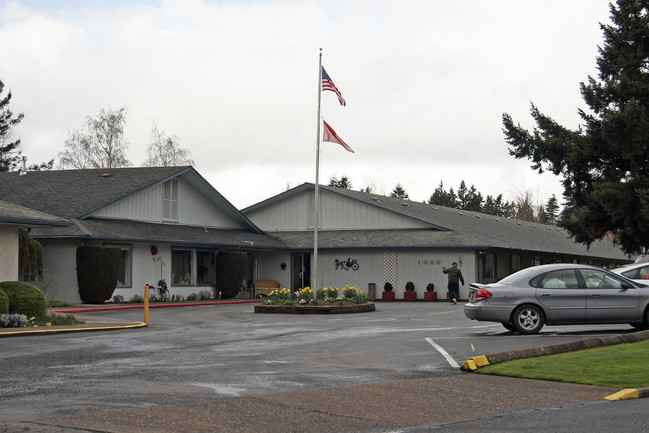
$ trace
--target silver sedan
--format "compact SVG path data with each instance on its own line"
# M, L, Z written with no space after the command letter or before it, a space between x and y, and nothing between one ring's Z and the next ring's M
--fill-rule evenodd
M467 317L473 320L500 322L508 330L525 334L535 334L545 325L627 323L639 329L649 329L649 287L635 283L624 277L594 266L574 264L552 264L526 268L492 284L470 283L469 303L465 304L464 312Z

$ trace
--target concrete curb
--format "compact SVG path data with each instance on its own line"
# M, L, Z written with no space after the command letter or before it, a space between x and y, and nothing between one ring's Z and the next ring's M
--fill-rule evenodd
M564 343L539 347L472 357L465 361L460 368L464 371L473 372L482 367L513 360L557 354L587 349L641 341L649 339L649 330L646 330L637 332L603 337L597 337L585 340ZM632 389L626 389L610 395L606 396L605 399L615 401L623 400L633 398L645 398L649 397L649 387L644 388Z
M107 324L107 320L92 320L86 319L86 324L81 325L59 326L43 326L28 328L0 328L0 338L5 337L53 334L71 332L94 331L102 331L132 329L146 327L146 323L138 321L120 321L114 324ZM144 305L136 305L110 306L98 306L78 308L72 307L53 309L48 312L62 314L81 313L99 311L106 311L136 309L143 309ZM258 303L260 300L243 300L239 301L225 301L182 303L156 304L150 304L148 308L159 308L182 307L214 305L249 303Z

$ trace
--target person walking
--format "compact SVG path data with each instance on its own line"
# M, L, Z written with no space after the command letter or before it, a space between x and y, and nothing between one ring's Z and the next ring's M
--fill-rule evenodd
M449 298L451 303L456 304L459 297L459 283L464 284L464 279L461 270L457 267L457 263L453 261L452 267L447 269L445 266L442 267L443 273L448 274L448 288Z

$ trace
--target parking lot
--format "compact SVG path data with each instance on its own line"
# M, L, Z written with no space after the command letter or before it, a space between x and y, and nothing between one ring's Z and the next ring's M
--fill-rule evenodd
M316 390L327 388L393 383L415 379L446 378L464 374L456 366L472 356L634 331L627 325L601 326L546 327L536 336L513 335L498 324L470 321L463 315L462 306L443 303L378 303L375 312L349 315L284 315L254 314L252 304L241 304L155 309L150 312L150 327L128 330L4 338L0 354L1 382L0 431L8 431L29 421L172 404L199 402ZM142 309L90 313L131 320L142 320ZM31 426L31 431L55 432L59 430Z

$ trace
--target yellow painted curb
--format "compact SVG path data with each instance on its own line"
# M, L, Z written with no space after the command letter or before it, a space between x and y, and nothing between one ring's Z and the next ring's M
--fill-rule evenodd
M128 329L143 327L147 326L147 324L143 322L138 322L132 325L96 327L62 328L51 328L43 327L27 329L23 328L17 328L22 330L8 331L0 331L0 336L11 336L22 335L41 334L70 332L93 331L109 330Z
M469 359L462 364L461 369L464 371L474 371L478 368L475 362L471 359Z
M639 393L637 389L625 389L610 395L604 397L605 399L613 401L626 400L626 399L639 398Z
M486 366L490 364L486 356L483 355L479 356L473 357L463 363L461 369L465 371L474 371L481 367Z

